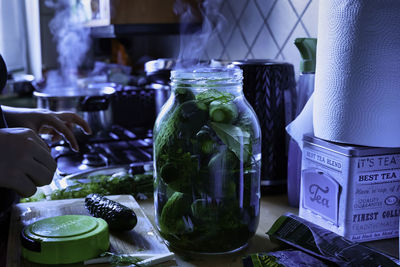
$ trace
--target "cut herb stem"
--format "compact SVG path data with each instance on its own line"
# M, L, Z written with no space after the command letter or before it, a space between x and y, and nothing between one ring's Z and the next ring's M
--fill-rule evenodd
M84 261L84 265L88 265L106 263L111 263L113 259L114 256L123 257L137 258L141 260L135 263L137 265L150 266L171 260L174 258L174 253L156 254L152 254L136 253L134 254L123 254L119 255L107 256L96 258Z

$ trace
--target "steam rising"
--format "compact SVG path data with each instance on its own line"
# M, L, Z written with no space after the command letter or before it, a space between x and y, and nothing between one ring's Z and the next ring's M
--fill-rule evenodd
M58 57L58 61L60 65L60 69L57 77L52 76L48 82L49 83L75 84L78 67L82 63L91 43L90 34L90 29L83 26L86 19L85 16L82 5L79 0L46 0L45 4L49 7L55 9L56 14L49 24L50 30L57 44Z
M176 0L174 10L176 14L180 15L182 27L181 29L180 44L180 52L178 58L178 68L187 68L199 64L202 57L205 53L205 50L209 41L215 36L217 32L221 30L226 21L219 11L222 1L223 0L204 0L200 8L202 17L202 28L193 33L193 28L190 27L188 23L194 20L196 16L193 7L184 0Z

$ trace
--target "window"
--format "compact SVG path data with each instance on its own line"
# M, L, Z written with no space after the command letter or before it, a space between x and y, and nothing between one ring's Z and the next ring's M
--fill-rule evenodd
M26 32L25 27L25 14L24 1L20 1L0 0L0 51L7 65L8 71L26 70L27 66Z

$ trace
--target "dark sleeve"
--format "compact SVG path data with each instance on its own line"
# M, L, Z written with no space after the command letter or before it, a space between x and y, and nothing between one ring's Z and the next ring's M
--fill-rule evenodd
M4 116L1 106L0 104L0 128L6 128L8 127L5 119Z
M8 210L11 205L12 205L16 198L16 194L13 190L2 188L0 188L0 222L4 215L3 213ZM0 105L0 128L6 128L7 126L6 122L4 118L2 110Z

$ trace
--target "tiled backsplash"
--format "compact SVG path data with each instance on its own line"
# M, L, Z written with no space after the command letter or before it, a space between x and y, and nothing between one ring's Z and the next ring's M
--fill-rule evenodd
M237 60L253 58L262 59L271 59L288 62L293 64L298 75L299 69L300 55L294 44L294 40L298 37L317 37L318 11L318 2L321 0L219 0L220 4L218 8L220 14L222 14L224 21L208 41L204 53L201 57L203 59ZM158 57L178 57L179 51L179 36L164 36L158 39L143 37L135 37L133 41L136 45L145 49L144 53L150 55ZM160 42L164 51L155 55L156 50L154 46L159 46ZM218 1L210 0L213 5Z
M318 0L220 0L218 10L225 17L225 22L207 43L203 59L237 60L250 58L267 59L273 59L293 63L298 74L300 55L293 43L296 37L317 37L317 28ZM132 58L133 62L140 61L141 56L146 55L152 58L170 57L177 58L179 53L179 35L134 35L130 41L130 47L128 52ZM47 25L52 15L46 13L46 9L41 6L42 14L42 33L46 47L42 53L44 57L43 63L48 67L57 67L55 47L48 29ZM213 4L218 0L208 0Z
M250 58L263 58L274 59L288 62L294 64L296 71L298 71L300 56L298 51L294 44L295 37L317 37L317 28L318 0L223 0L220 9L227 22L209 42L205 54L205 58L217 58L230 60Z

